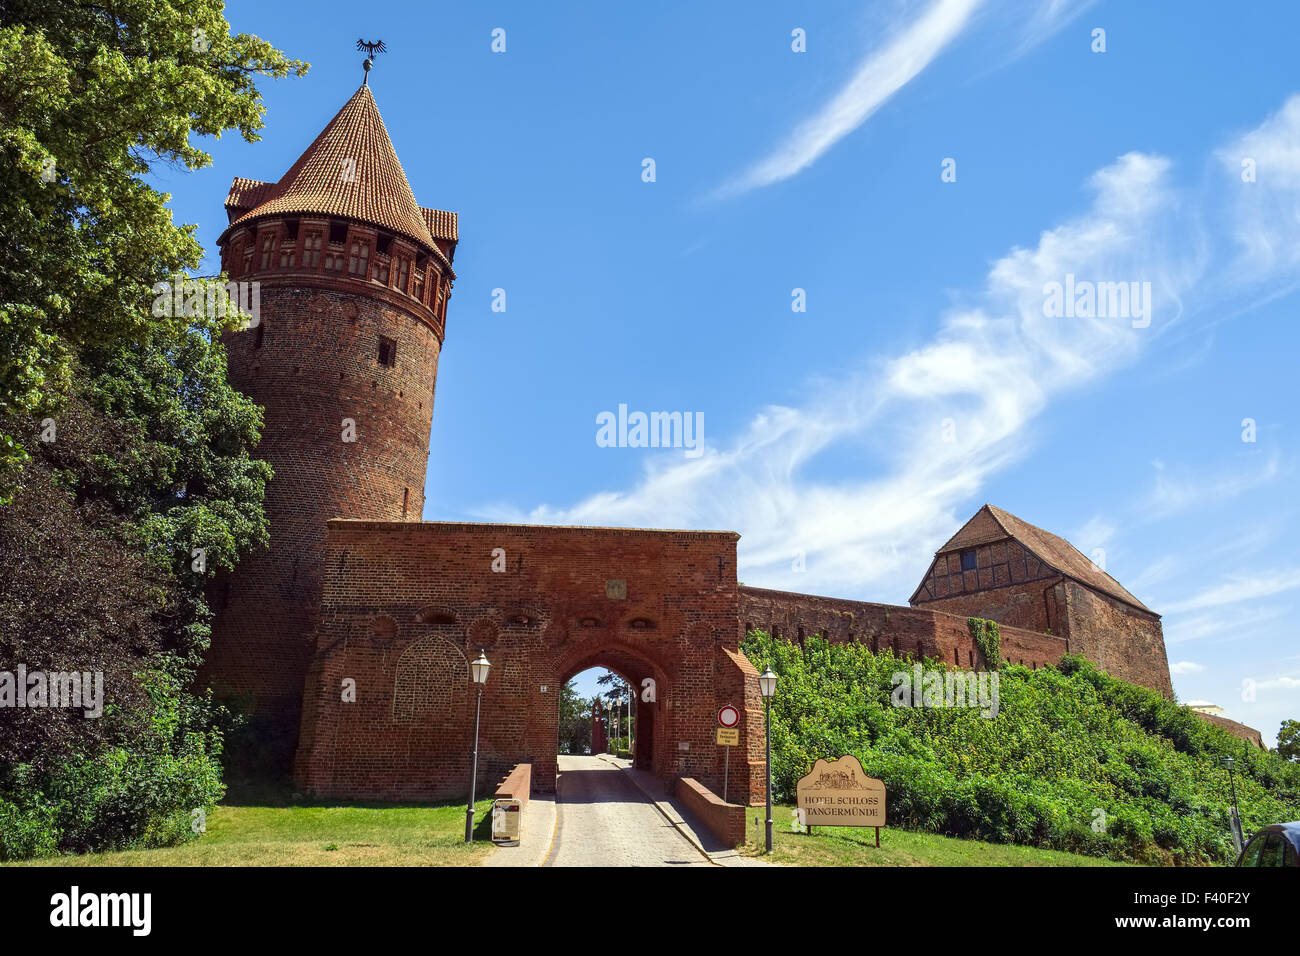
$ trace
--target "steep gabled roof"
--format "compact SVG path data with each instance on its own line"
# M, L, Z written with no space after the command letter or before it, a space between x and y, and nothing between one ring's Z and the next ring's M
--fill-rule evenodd
M424 211L418 206L368 85L361 86L278 182L271 184L237 178L225 203L231 211L246 210L233 218L225 233L242 223L267 215L324 214L353 219L398 233L426 248L445 263L446 259L437 247Z
M1060 573L1096 590L1149 613L1154 613L1108 574L1099 568L1065 539L1029 523L1002 509L986 504L936 552L937 556L1012 537Z

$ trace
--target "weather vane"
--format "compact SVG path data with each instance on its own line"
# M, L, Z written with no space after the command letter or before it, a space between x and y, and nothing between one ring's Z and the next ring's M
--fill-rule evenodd
M376 53L382 53L386 52L386 46L383 41L369 42L362 39L357 40L357 50L367 52L368 56L364 62L363 67L365 74L363 85L368 85L368 75L374 64L374 57Z

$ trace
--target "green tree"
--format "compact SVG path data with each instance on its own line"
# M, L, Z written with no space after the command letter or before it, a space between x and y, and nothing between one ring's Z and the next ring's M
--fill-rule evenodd
M208 640L211 614L203 595L210 577L268 539L263 500L270 467L250 457L262 423L261 410L229 387L219 331L239 318L154 316L154 284L198 267L203 255L190 226L174 226L164 196L145 181L157 164L195 170L210 160L190 139L233 129L253 141L264 115L255 77L300 74L307 69L257 37L231 33L218 0L125 0L111 5L54 0L0 0L0 366L0 503L0 604L0 659L47 671L103 671L105 708L101 719L50 710L0 710L0 859L56 851L154 845L193 837L193 816L211 808L221 794L219 712L189 690Z
M1289 719L1282 722L1278 735L1277 753L1286 759L1293 761L1300 761L1300 721Z
M590 747L592 730L591 723L592 701L579 696L572 680L565 683L561 691L559 711L559 752L565 754L582 754Z
M192 134L217 136L230 128L255 141L264 111L254 81L258 75L278 77L307 70L257 37L231 33L220 0L123 0L111 4L70 0L0 0L0 223L0 415L10 421L25 414L55 414L66 396L81 347L143 342L157 321L149 312L152 284L199 265L203 254L191 227L174 226L165 196L143 178L157 165L195 169L208 165L211 157L191 141ZM29 453L30 437L0 429L0 503L7 498Z

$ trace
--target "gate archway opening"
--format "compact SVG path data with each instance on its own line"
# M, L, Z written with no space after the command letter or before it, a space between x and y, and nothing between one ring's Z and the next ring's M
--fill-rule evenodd
M564 686L577 675L587 671L607 671L615 675L619 683L627 687L631 705L621 710L622 715L630 711L632 728L631 742L634 767L656 773L666 773L666 758L655 742L667 738L666 707L668 690L667 677L663 670L647 656L630 647L611 644L587 652L562 665L560 686ZM626 717L618 719L619 735L627 737ZM606 736L612 736L614 724L609 711ZM602 700L602 709L609 705L607 698Z

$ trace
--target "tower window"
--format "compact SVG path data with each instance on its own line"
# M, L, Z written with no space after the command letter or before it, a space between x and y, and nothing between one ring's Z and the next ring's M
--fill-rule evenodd
M348 264L348 274L365 278L368 273L368 244L360 242L353 242Z
M344 222L331 222L329 229L329 242L333 244L340 245L345 244L347 235L347 224Z
M424 298L425 270L417 266L414 275L413 282L413 286L411 294L418 300L423 302Z
M259 322L254 328L254 335L252 347L256 349L262 348L265 328L265 323Z
M388 258L377 258L375 265L375 280L384 285L388 285L390 273L390 266Z
M322 241L321 233L309 233L304 241L301 266L314 269L319 266Z
M405 293L407 290L407 283L409 271L409 261L404 258L399 258L397 265L397 280L396 285L399 290Z
M394 340L380 336L378 346L378 361L381 366L392 367L395 365L395 358L396 344Z
M402 512L404 518L408 512L409 492L409 488L403 488L403 495Z
M972 571L976 569L976 553L973 549L968 551L962 552L961 557L961 567L962 571Z
M265 269L269 268L275 245L275 239L274 232L267 232L262 239L261 252L261 269Z
M293 249L292 244L286 244L281 247L279 258L279 268L288 268L292 266L293 258Z

